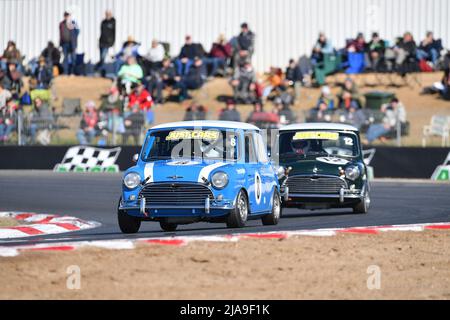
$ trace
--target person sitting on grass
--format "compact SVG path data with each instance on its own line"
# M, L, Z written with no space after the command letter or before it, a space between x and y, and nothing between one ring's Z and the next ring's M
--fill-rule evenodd
M85 111L83 112L80 124L80 128L77 132L77 137L79 144L84 145L91 144L97 133L96 129L98 121L98 115L94 101L88 101L85 106Z
M209 53L208 64L212 66L210 73L211 76L216 76L218 72L219 68L226 69L226 65L227 59L231 58L232 52L232 47L230 43L226 41L225 35L220 34L216 42L214 42L211 49ZM226 70L224 70L224 75Z
M146 115L145 120L146 123L150 123L153 122L152 116L153 114L151 108L153 104L153 100L149 92L145 88L143 84L138 84L138 86L134 89L129 97L129 108L132 110L135 105L137 105L141 111L143 113Z
M192 101L188 106L186 109L185 114L183 120L185 121L202 120L206 120L207 116L207 110L204 106L199 104L195 101Z
M201 88L205 82L206 78L206 71L203 62L199 57L195 57L193 65L189 69L187 74L180 78L175 78L175 80L179 80L175 85L180 89L179 98L180 103L186 99L191 99L192 97L188 94L188 90L195 90Z
M338 99L338 108L348 110L353 103L356 103L359 107L361 106L359 90L356 84L351 78L347 78L344 82L343 86L340 93L337 95Z
M234 100L249 104L253 102L255 98L256 80L256 75L251 63L247 61L235 70L234 74L230 81L230 83L233 89Z
M33 89L48 89L53 76L52 71L48 66L44 57L41 56L39 59L39 64L34 73L30 81L30 87Z
M318 108L320 103L324 103L327 105L327 109L333 110L334 108L334 98L329 87L327 86L323 86L321 89L321 93L318 99L316 106L316 108Z
M127 63L121 67L118 73L119 80L121 85L125 90L126 94L130 94L132 88L136 87L137 85L142 79L144 75L141 66L137 62L136 58L133 56L129 56L127 59Z
M235 121L240 122L241 120L241 116L239 112L237 111L236 106L233 100L228 100L224 109L222 109L219 116L219 120L230 121Z
M35 98L33 102L33 110L30 115L29 122L29 135L31 144L35 144L37 135L39 130L48 130L54 125L54 120L53 113L48 104L48 102L44 102L41 98ZM48 131L47 133L48 137L50 137Z
M384 135L397 128L398 122L402 123L406 123L406 113L405 109L403 105L397 98L393 98L390 103L381 105L381 111L384 115L382 123L375 123L370 125L366 134L366 139L362 142L366 144L370 144L378 139L385 140Z
M12 99L8 98L4 105L0 105L0 144L3 144L9 140L12 133L16 127L17 113L15 108L14 108Z
M154 98L155 103L159 104L164 102L163 93L163 89L169 87L173 87L177 83L176 78L179 82L182 79L176 75L175 67L174 67L169 58L164 58L162 62L162 66L158 69L153 72L152 73L150 80L148 84L148 89L150 93Z
M139 145L141 141L142 128L143 128L145 121L145 117L138 104L134 104L131 108L131 113L126 116L124 120L124 125L125 131L122 136L122 144L126 145L128 143L129 137L132 137L135 145Z

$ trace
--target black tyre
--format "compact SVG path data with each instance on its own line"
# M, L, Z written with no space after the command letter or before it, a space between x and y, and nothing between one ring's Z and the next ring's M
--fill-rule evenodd
M247 196L243 190L240 190L237 196L236 201L236 205L234 209L230 213L227 218L226 224L228 228L240 228L244 227L248 217L249 209Z
M138 218L128 215L126 211L120 210L118 208L118 222L121 232L124 233L129 234L138 232L141 224L141 220ZM119 200L119 204L120 202L122 200Z
M170 223L165 220L161 220L160 222L160 226L162 230L168 232L172 232L176 230L178 225L175 223Z
M279 194L275 189L274 193L273 198L272 210L270 214L265 215L261 218L263 225L277 225L281 216L281 210L282 212L281 203L281 199Z
M353 207L353 212L357 214L365 214L368 212L370 205L370 197L367 191L365 194L365 195L360 202Z

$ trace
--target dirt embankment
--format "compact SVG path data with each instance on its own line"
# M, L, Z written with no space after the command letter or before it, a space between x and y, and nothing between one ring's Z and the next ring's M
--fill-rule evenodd
M29 252L13 258L0 258L0 299L132 299L136 298L153 299L381 299L450 299L450 233L446 231L427 231L423 232L391 232L374 235L341 234L334 237L296 237L283 240L245 240L235 243L216 243L200 242L181 247L146 245L133 250L112 251L101 249L84 249L68 252ZM77 265L81 273L81 288L77 290L67 290L68 268Z

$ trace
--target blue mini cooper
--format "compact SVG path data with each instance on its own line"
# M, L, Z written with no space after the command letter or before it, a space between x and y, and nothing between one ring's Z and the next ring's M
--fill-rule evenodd
M260 131L257 127L246 123L223 121L186 121L163 124L153 127L147 132L144 144L139 155L133 156L137 164L126 171L123 178L123 189L118 208L118 221L122 233L137 233L142 221L158 221L163 231L175 231L178 225L201 221L214 222L225 222L229 228L243 227L248 219L260 217L264 225L276 225L281 215L281 200L277 173L267 158L266 148Z

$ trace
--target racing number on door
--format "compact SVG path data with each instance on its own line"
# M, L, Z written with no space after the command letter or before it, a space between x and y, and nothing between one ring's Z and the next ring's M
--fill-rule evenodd
M261 201L262 193L262 184L261 177L256 169L255 174L255 199L257 204L259 205Z

